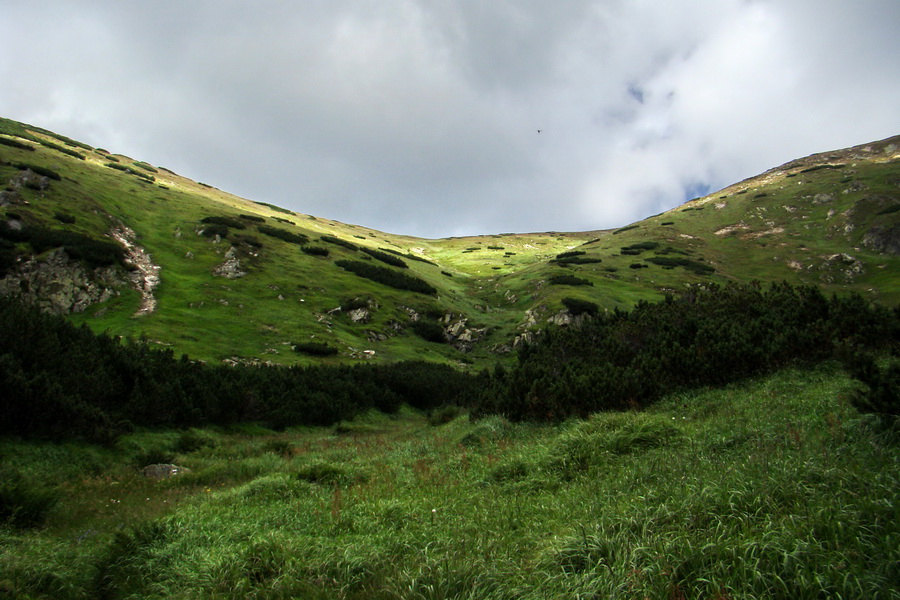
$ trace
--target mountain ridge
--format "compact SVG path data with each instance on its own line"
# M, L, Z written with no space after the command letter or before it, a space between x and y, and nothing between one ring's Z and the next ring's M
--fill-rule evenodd
M40 128L2 119L0 125L0 180L8 184L1 197L4 287L48 303L61 288L77 280L85 297L65 309L71 320L116 335L143 338L202 360L296 364L423 359L470 368L508 361L512 350L549 324L564 325L578 318L578 307L588 303L602 310L630 307L640 300L654 300L696 284L757 280L815 284L832 293L857 292L888 305L900 302L900 261L900 136L793 160L668 211L611 231L515 233L433 239L393 234L295 212L267 203L241 198L159 167L90 146ZM89 258L104 248L116 232L122 257L96 266ZM66 275L47 269L56 260L72 267ZM149 296L157 305L147 310Z

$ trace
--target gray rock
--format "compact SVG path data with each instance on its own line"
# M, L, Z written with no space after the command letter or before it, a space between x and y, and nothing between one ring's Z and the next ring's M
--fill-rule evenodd
M172 464L154 464L146 466L142 470L142 475L147 478L158 480L166 479L184 474L190 472L190 469Z

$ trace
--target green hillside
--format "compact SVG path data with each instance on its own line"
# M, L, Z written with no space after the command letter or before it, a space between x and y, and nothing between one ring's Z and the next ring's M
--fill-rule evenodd
M0 273L4 292L19 292L100 332L147 339L181 354L213 362L331 363L419 359L478 368L507 359L522 336L569 317L563 299L583 300L603 309L626 308L643 299L654 300L693 283L760 280L820 284L826 292L856 291L886 304L900 303L900 150L896 138L797 160L672 210L613 231L512 234L432 240L385 233L362 226L341 223L242 198L129 157L94 148L43 129L0 119L0 179L7 187L0 197Z

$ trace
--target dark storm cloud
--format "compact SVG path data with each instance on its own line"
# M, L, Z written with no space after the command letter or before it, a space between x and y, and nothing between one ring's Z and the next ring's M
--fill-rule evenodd
M678 204L691 192L720 187L794 157L892 135L900 130L897 24L900 7L894 0L818 1L677 0L666 4L644 0L573 0L569 2L443 0L264 2L30 2L7 0L0 29L0 113L158 164L252 199L280 204L298 211L400 233L435 237L461 234L616 227Z

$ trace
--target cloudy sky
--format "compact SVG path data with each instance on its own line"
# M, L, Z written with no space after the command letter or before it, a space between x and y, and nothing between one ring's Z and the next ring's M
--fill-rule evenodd
M118 0L0 0L0 114L149 162L240 195L322 217L423 237L557 230L578 231L622 226L798 157L900 134L900 3L896 0L298 0Z

